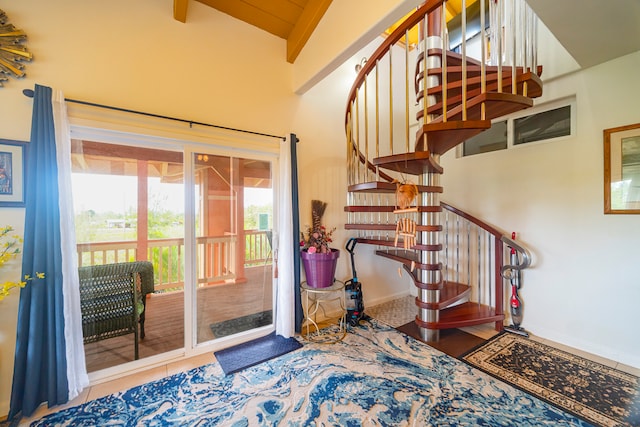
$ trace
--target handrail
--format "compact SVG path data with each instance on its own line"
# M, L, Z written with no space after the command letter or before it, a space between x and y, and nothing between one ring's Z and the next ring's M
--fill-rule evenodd
M522 255L522 262L515 265L511 264L507 264L502 267L501 272L502 277L508 280L510 279L512 273L506 274L507 271L519 271L523 270L527 268L531 265L531 256L528 250L517 243L512 239L506 236L502 236L501 239L502 242L516 251ZM518 260L520 259L518 256Z
M505 265L501 268L502 272L509 269L516 270L523 270L527 268L531 265L531 255L529 250L519 244L499 230L483 221L455 207L444 202L441 202L441 206L445 209L469 221L500 240L507 246L522 254L522 262L516 265Z
M484 230L488 232L495 237L501 239L505 237L504 233L495 228L479 219L448 204L441 201L441 206L446 209L459 216L471 222Z

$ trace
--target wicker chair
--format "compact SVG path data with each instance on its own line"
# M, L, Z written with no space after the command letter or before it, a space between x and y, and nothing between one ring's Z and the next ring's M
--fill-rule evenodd
M134 358L139 359L138 344L138 337L144 338L144 324L146 308L146 295L154 291L154 280L153 265L145 261L79 267L80 291L84 344L133 333L135 340ZM139 314L138 304L139 300L142 304L142 310ZM137 329L140 324L140 335Z

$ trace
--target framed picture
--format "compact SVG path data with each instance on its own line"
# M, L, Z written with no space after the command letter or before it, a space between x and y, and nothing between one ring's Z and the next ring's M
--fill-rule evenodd
M23 207L25 202L25 154L26 142L0 139L0 207Z
M604 214L640 214L640 123L604 130Z

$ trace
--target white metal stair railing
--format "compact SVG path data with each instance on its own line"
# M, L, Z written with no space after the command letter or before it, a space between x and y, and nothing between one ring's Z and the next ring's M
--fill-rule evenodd
M463 284L469 287L471 291L467 301L490 306L495 309L496 299L496 281L500 276L500 269L496 270L496 261L502 263L503 259L497 260L496 242L500 241L500 235L496 236L494 230L487 230L453 211L444 208L443 213L443 247L441 259L443 266L443 274L445 282L453 282ZM498 307L499 313L503 307Z
M498 313L508 313L509 300L503 290L507 288L504 280L509 280L512 274L523 271L531 265L531 255L528 249L495 228L473 218L448 204L443 204L443 244L442 257L444 281L463 284L470 287L470 291L467 301L492 307ZM509 249L514 249L517 253L518 264L514 264ZM496 306L497 300L502 302L500 306Z

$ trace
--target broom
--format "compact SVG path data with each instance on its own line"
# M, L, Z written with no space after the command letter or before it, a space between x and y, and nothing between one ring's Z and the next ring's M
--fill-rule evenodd
M327 203L319 200L312 200L312 230L315 231L320 230L322 223L322 217L327 207Z

